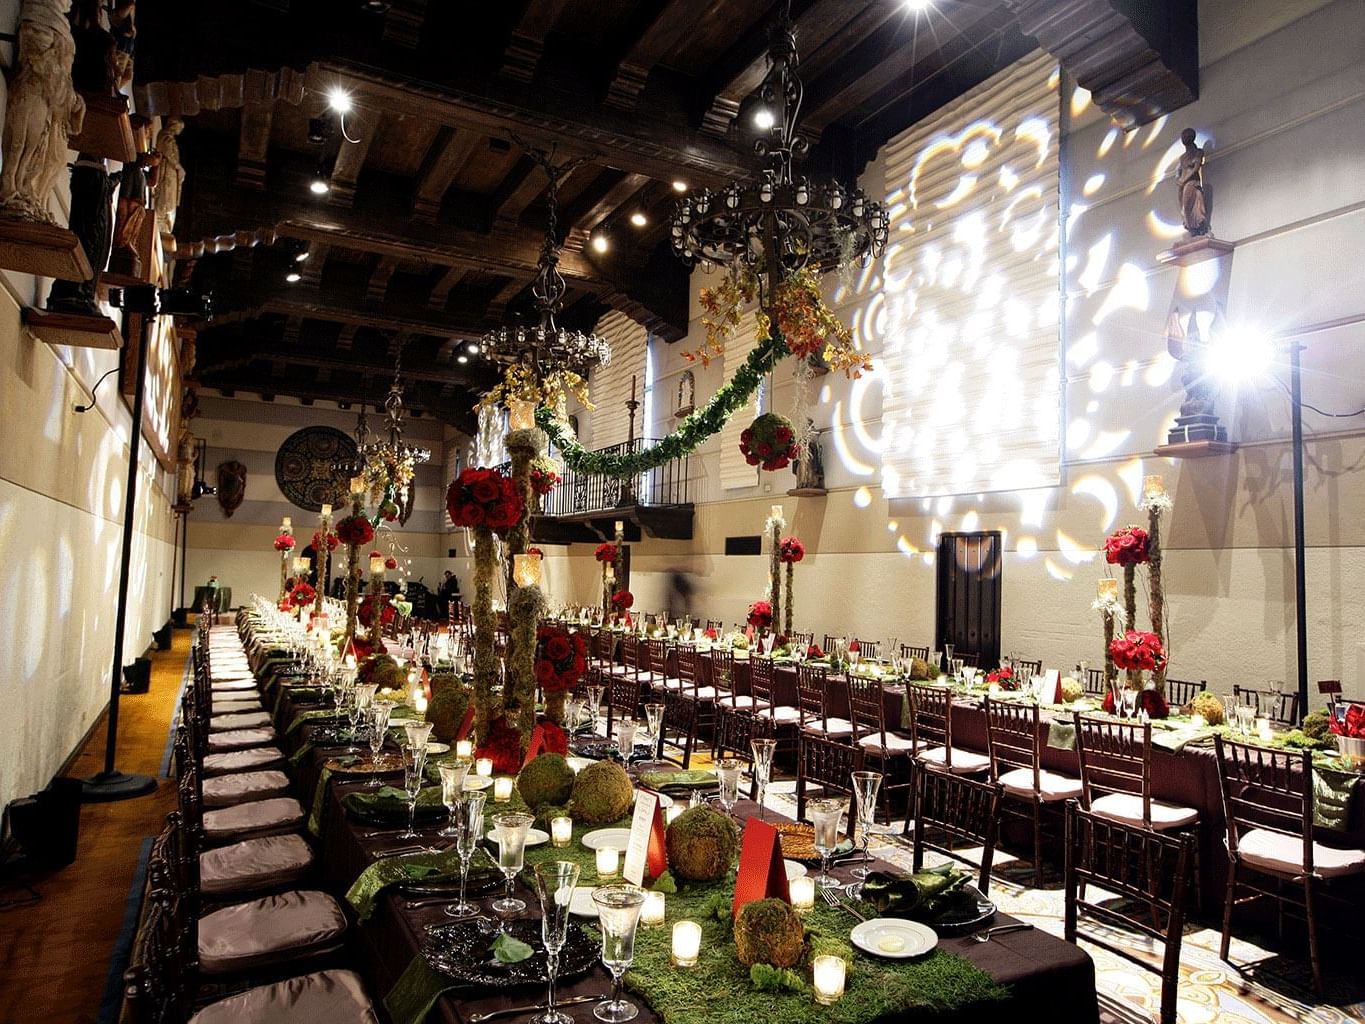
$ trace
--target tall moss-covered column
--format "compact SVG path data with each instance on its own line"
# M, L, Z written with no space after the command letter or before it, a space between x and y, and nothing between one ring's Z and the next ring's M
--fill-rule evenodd
M509 630L504 708L510 722L521 734L523 749L528 745L535 725L535 706L536 684L534 670L536 639L546 603L539 587L518 579L514 569L508 600L508 622ZM525 555L530 545L530 519L535 510L536 499L531 482L531 463L546 450L547 439L544 432L532 426L508 431L506 446L511 459L511 477L521 496L525 510L522 521L508 533L508 561L515 568L517 556Z

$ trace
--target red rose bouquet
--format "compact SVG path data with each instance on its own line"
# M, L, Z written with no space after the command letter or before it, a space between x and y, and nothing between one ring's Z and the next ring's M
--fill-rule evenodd
M1105 555L1107 563L1127 566L1147 563L1150 558L1150 539L1146 530L1135 526L1129 526L1118 530L1105 540Z
M534 669L536 681L548 694L570 690L578 683L586 670L587 644L582 633L569 631L562 626L544 625L538 629Z
M806 656L809 658L820 658L824 657L824 653L819 645L815 643L811 643L806 650Z
M614 609L619 613L627 611L633 606L634 601L633 594L629 591L623 590L613 594L611 598L611 603Z
M335 551L339 544L339 540L336 534L332 532L328 532L324 537L320 531L313 533L312 541L312 545L315 551L321 552L324 548L328 551Z
M1158 671L1165 665L1166 657L1159 638L1153 632L1128 630L1121 636L1110 642L1110 652L1115 666L1122 670Z
M290 534L280 533L274 540L273 545L275 550L281 552L285 552L293 549L296 542L294 537Z
M475 758L489 758L493 763L494 774L507 775L515 775L522 766L523 759L522 738L521 733L508 722L505 717L500 717L491 724L488 734L476 748Z
M289 598L295 606L305 606L314 602L316 598L316 589L306 581L298 581L289 592Z
M780 561L786 564L792 564L800 561L804 558L805 550L803 543L796 536L788 536L780 541L778 553Z
M1016 677L1011 666L1001 666L987 674L986 681L988 685L995 684L1003 691L1018 691L1021 687L1021 680Z
M336 534L340 541L348 545L359 547L370 543L374 537L374 528L368 519L362 514L348 516L339 521L336 528Z
M772 626L773 620L773 612L771 602L764 600L752 602L749 607L747 615L748 624L756 628L766 629Z
M375 594L367 594L362 600L359 606L358 613L359 620L368 626L373 626L373 621L375 604L378 599ZM382 604L383 609L382 613L381 626L391 625L397 614L392 604L385 600Z
M617 556L617 548L615 544L609 542L605 542L598 545L595 551L595 559L600 563L615 563Z
M493 469L471 468L464 469L447 491L447 509L453 523L458 527L475 527L484 526L496 532L504 532L516 526L521 520L525 511L523 499L514 481Z
M1365 706L1358 704L1352 704L1347 707L1344 718L1333 717L1329 724L1330 732L1335 735L1358 739L1365 738Z
M562 755L568 755L568 736L564 729L552 720L541 716L536 723L542 730L543 748L542 753L556 753Z
M562 480L554 465L548 460L537 460L531 463L529 477L531 487L534 493L541 496L549 495Z
M786 417L773 413L765 413L756 418L752 424L741 433L740 449L748 464L760 466L764 471L775 471L786 467L798 456L794 430L791 423Z

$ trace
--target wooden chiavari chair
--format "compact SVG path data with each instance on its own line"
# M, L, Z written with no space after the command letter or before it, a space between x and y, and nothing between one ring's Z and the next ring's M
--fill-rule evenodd
M852 772L863 770L863 752L861 748L817 734L803 731L797 737L797 819L804 820L808 786L819 785L823 795L832 792L848 797L848 811L850 823L856 818L851 776Z
M988 895L999 822L999 811L1003 789L998 783L981 781L919 766L915 767L913 869L922 870L926 848L978 869L978 890ZM982 849L979 865L953 848L954 841L966 841ZM931 831L945 836L942 844L929 842L928 835Z
M852 741L854 730L852 722L842 718L830 716L828 710L829 671L827 667L803 662L796 665L798 709L801 715L800 729L833 738L840 738Z
M793 631L787 635L789 643L794 649L798 647L803 650L808 649L813 640L814 636L813 632Z
M749 660L751 699L749 710L756 715L769 717L778 733L797 728L802 720L801 711L796 707L776 703L773 660L769 657L751 656ZM736 700L737 706L743 706L743 697Z
M942 770L953 774L972 775L987 772L990 764L988 756L953 746L952 729L953 696L949 689L930 684L909 683L907 688L910 699L913 749L916 760L932 770Z
M876 660L880 649L880 642L875 640L864 640L860 638L854 638L853 642L858 644L858 654L860 659Z
M608 674L597 668L590 668L587 675L590 685L602 685L607 709L607 735L612 736L612 724L615 719L628 718L639 719L641 703L641 683L627 674Z
M715 730L713 739L712 754L715 761L728 757L743 761L747 765L752 765L752 741L759 739L774 739L773 725L769 719L744 713L737 709L720 704L717 708ZM751 777L750 800L756 795L756 786Z
M1207 690L1207 680L1183 680L1166 677L1166 692L1168 702L1172 708L1183 707L1199 693Z
M1012 659L1016 677L1020 677L1026 681L1042 673L1042 659Z
M1108 694L1108 688L1105 681L1103 669L1095 668L1087 668L1085 672L1085 678L1081 680L1084 692L1089 695L1104 697Z
M851 720L856 733L860 736L858 746L862 748L865 763L869 769L880 772L884 777L879 793L880 810L889 825L891 818L891 798L893 793L903 793L907 799L907 818L913 785L912 765L913 739L887 728L882 684L877 680L849 677L847 681Z
M698 732L698 702L676 689L661 690L661 700L664 710L658 749L658 758L678 764L685 770L689 767ZM670 743L682 752L680 757L669 756L665 750Z
M1299 696L1297 692L1286 690L1279 693L1266 689L1257 689L1234 684L1233 692L1239 703L1247 703L1256 707L1258 715L1268 717L1271 721L1281 725L1292 726L1299 722Z
M976 652L959 652L955 651L955 657L960 658L965 666L974 668L979 667L980 655Z
M928 646L919 646L908 644L900 644L900 651L901 657L906 660L917 659L928 662L929 658L929 650Z

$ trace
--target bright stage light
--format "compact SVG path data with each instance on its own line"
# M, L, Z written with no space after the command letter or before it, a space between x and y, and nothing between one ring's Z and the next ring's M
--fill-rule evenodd
M327 100L329 109L336 113L344 115L352 110L353 105L350 93L339 87L334 87L328 91Z
M756 127L761 130L767 130L772 128L775 123L775 117L772 111L765 108L758 108L753 115L753 122Z
M1226 327L1212 336L1205 353L1205 370L1211 377L1234 383L1251 381L1263 375L1274 362L1275 351L1273 339L1255 325L1235 324Z

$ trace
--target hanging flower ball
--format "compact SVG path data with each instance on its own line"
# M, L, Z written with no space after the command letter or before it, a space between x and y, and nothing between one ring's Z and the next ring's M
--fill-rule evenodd
M380 505L378 511L381 517L387 521L392 522L397 520L399 516L399 507L393 500L385 500Z
M542 456L531 461L529 474L531 487L535 495L544 496L549 495L561 481L556 463L546 457Z
M1167 658L1160 640L1154 632L1129 630L1110 642L1110 652L1115 665L1122 670L1157 671L1164 667Z
M289 593L289 598L295 606L305 606L313 603L316 597L316 591L314 587L305 581L300 581L295 584Z
M793 425L786 417L773 413L765 413L756 418L749 428L741 432L740 449L748 464L760 466L765 471L776 471L787 467L798 455Z
M633 607L634 601L633 594L627 590L622 590L613 594L611 598L611 603L613 607L618 613L626 611Z
M595 551L595 559L600 563L613 563L616 561L618 552L615 544L607 542L598 545Z
M384 563L387 570L396 570L398 567L397 559L391 556L386 558Z
M780 561L786 564L791 564L799 562L804 558L805 550L803 543L796 536L789 536L780 540L778 551Z
M534 669L536 681L547 692L562 692L572 689L586 672L587 644L584 635L578 631L571 632L560 625L542 625L537 632L536 659Z
M1150 561L1150 538L1146 530L1136 526L1129 526L1118 530L1105 540L1105 556L1108 563L1124 566L1144 564Z
M281 552L285 552L293 549L296 543L295 539L292 535L281 533L274 540L273 545L275 550Z
M338 538L349 546L359 547L370 543L374 537L374 527L364 515L352 515L343 519L337 524L336 531Z
M450 485L447 495L447 509L453 523L459 527L487 527L495 532L504 532L518 525L525 511L525 504L515 482L494 469L469 467L462 471L459 478Z

